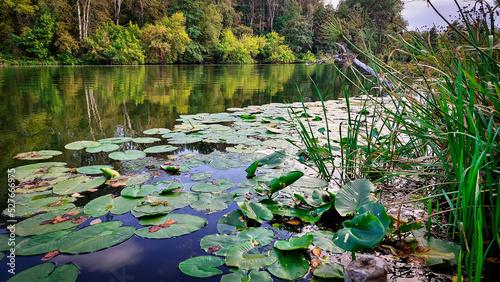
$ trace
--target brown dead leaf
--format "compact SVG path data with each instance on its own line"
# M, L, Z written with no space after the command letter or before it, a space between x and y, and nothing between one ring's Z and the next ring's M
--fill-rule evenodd
M321 253L321 249L320 248L316 248L312 250L312 252L315 256L320 257Z
M157 225L154 225L150 227L149 230L150 233L156 232L160 230L162 228Z
M80 224L88 220L89 218L89 216L81 216L79 217L78 217L72 220L72 223L75 224Z
M168 220L164 223L159 225L159 227L164 228L166 228L173 224L176 224L177 222L171 219L166 219Z
M423 247L419 245L415 248L415 252L422 253L428 252L431 248L429 247Z
M69 212L63 215L64 216L72 216L77 215L83 212L79 211L71 211L73 212Z
M91 227L93 225L99 224L103 221L102 220L98 218L93 220L90 222Z
M299 225L300 223L300 221L296 220L291 220L284 222L291 225Z
M166 165L172 164L172 161L167 161L163 163Z
M115 188L120 187L125 187L126 185L126 183L124 182L114 182L116 183L112 183L111 186L111 187Z
M496 264L500 264L500 258L499 258L490 257L486 258L486 261Z
M61 205L63 203L60 201L58 201L50 205L49 206L49 207L53 207Z
M322 263L321 259L317 258L313 258L311 261L310 266L311 264L311 268L315 269Z
M73 168L69 171L72 173L76 173L77 172L77 168Z
M212 254L220 250L221 249L221 245L216 245L218 246L212 246L208 248L207 252L210 254Z
M99 190L95 188L90 188L92 189L87 189L88 192L95 192Z
M78 193L73 193L71 196L71 197L76 198L80 198L85 197L80 194Z
M60 252L59 250L56 250L54 251L49 252L40 260L44 261L48 260L58 255Z

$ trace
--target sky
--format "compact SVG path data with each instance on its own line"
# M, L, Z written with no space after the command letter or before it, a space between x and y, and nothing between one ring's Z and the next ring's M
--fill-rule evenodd
M436 14L432 8L428 6L425 0L403 0L404 4L404 9L402 12L403 17L409 22L408 30L413 30L427 26L428 29L434 25L432 24L446 26L445 22ZM457 19L457 8L455 2L452 0L433 0L431 1L438 11L449 20ZM460 5L465 6L470 4L474 4L475 1L471 0L456 0ZM335 8L340 0L325 0L325 3L331 3ZM489 0L488 3L493 4L494 0Z

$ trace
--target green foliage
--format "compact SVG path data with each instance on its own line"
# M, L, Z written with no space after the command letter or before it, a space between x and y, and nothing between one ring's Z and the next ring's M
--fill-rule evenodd
M245 48L244 44L235 37L231 30L227 29L222 32L221 37L221 42L217 45L216 50L220 58L220 62L227 63L251 63L255 62L253 59L249 50Z
M285 39L276 32L272 32L266 35L266 44L264 47L262 52L264 57L265 62L274 63L291 63L295 61L295 57L291 49L287 45L283 44Z
M291 50L296 53L300 53L308 51L311 49L313 41L312 37L311 24L301 13L301 9L300 5L296 2L292 2L289 7L287 14L284 16L288 19L283 23L283 27L281 33L285 38L285 42L287 43Z
M98 28L95 33L90 34L87 38L84 39L84 46L88 51L84 57L87 60L94 63L119 64L143 64L145 58L139 39L141 33L139 27L131 23L125 28L121 26L114 25L113 23L108 22Z
M181 13L176 13L169 17L164 17L162 20L158 21L153 25L146 25L141 32L141 40L145 47L146 59L146 63L172 63L178 61L182 56L186 50L187 44L191 41L188 36L185 30L185 16Z

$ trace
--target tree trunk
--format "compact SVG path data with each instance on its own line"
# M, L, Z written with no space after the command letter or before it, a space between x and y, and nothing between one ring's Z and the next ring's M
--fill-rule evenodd
M119 22L121 10L121 6L123 2L123 0L113 0L114 4L114 12L115 24L118 25L119 25ZM142 0L141 3L142 4ZM140 6L142 7L142 5Z

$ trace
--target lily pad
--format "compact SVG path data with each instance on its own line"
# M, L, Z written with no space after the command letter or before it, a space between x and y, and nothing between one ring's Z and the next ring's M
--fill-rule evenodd
M120 183L120 182L124 183L128 186L141 184L147 181L151 176L151 174L147 173L138 173L136 174L130 174L122 175L117 178L116 177L111 180L106 181L106 184L111 185L115 183Z
M185 188L184 187L180 182L174 181L168 181L162 180L164 181L159 181L157 187L157 192L161 194L166 194L175 190L182 190Z
M113 167L112 166L102 165L94 165L90 166L86 166L78 168L77 167L77 172L83 174L93 175L102 174L101 168L106 168L113 169Z
M201 211L205 210L209 210L209 213L217 212L220 211L225 210L228 206L227 202L233 201L233 197L232 194L224 193L217 194L205 193L201 193L199 196L199 200L191 205L193 209Z
M146 153L142 151L138 150L127 150L123 152L116 152L109 154L109 158L116 160L122 161L133 160L145 157L146 155Z
M192 215L184 214L168 214L162 216L140 220L138 224L145 225L160 225L164 223L169 219L176 222L176 223L164 228L160 228L157 232L150 232L150 228L147 227L138 229L135 233L140 237L156 239L171 238L180 236L191 233L200 229L206 225L207 221L200 217Z
M166 128L153 128L151 129L146 130L142 133L149 135L158 134L165 134L171 132L171 130Z
M82 149L96 147L102 145L98 142L94 141L83 140L81 141L76 141L65 145L65 148L69 150L80 150Z
M256 162L253 162L250 166L245 169L246 173L247 171L247 176L245 177L250 178L254 176L256 171L258 167L259 162L258 161L254 161Z
M228 252L226 256L226 265L231 266L237 267L241 269L257 269L265 267L270 265L276 262L278 258L277 252L273 249L268 250L261 253L256 247L259 243L256 241L245 241L231 248Z
M420 246L428 250L424 252L416 252L411 255L419 256L424 258L426 265L430 266L445 263L443 262L448 261L456 264L461 252L461 247L453 242L449 242L439 239L426 239L421 231L416 230L411 232L417 240Z
M385 229L383 225L377 217L369 212L366 212L355 217L351 220L343 222L344 229L339 230L334 236L333 240L334 244L347 251L355 252L367 248L371 248L381 242L385 236L387 230Z
M285 188L293 183L305 174L299 171L291 171L285 175L281 176L278 178L273 179L270 183L271 193L273 193Z
M132 210L133 208L141 203L141 199L132 199L125 197L120 197L122 196L113 198L112 208L109 211L113 214L118 215L126 213Z
M283 279L294 280L303 277L308 272L309 268L309 262L305 258L303 254L298 252L283 252L277 251L279 260L267 268L273 275Z
M84 206L84 210L85 214L89 215L96 218L104 215L108 213L108 212L113 206L113 200L111 196L112 195L105 195L94 199L89 202Z
M62 231L57 231L27 238L19 242L16 246L16 255L20 255L25 256L43 254L53 251L58 250L62 241L66 235L70 234L73 231L64 230L60 230Z
M241 238L243 240L253 241L259 244L259 246L264 246L272 242L274 238L274 234L273 230L266 228L250 228L245 230L244 230L237 234L237 237Z
M219 233L234 233L239 230L242 230L247 228L247 223L245 219L245 217L242 211L237 209L236 209L221 217L217 225L217 229Z
M67 264L57 267L54 271L55 264L47 262L34 266L23 271L14 276L6 281L11 282L41 281L52 282L63 281L72 282L76 281L78 276L79 272L78 268L73 264Z
M336 263L323 263L317 267L313 274L316 276L324 278L344 279L344 269L343 265Z
M190 144L199 142L203 140L204 139L200 136L194 135L187 135L185 136L173 138L168 140L168 143L173 144Z
M134 233L136 227L130 226L122 226L122 221L112 221L110 222L105 222L83 228L75 232L70 234L62 241L60 249L61 252L74 254L94 252L100 250L105 249L118 244L130 238Z
M214 256L200 256L198 257L194 257L180 263L179 268L184 274L195 277L202 278L210 277L216 275L224 273L222 270L215 268L222 265L226 262L224 260L218 257Z
M142 198L147 196L157 191L157 186L148 184L147 185L137 186L138 185L129 186L125 188L121 191L121 195L125 197L138 198Z
M160 146L156 146L150 147L144 150L145 153L162 153L174 151L178 149L179 148L174 146L168 145L158 145Z
M160 138L150 137L136 137L138 138L133 138L133 140L132 141L136 143L149 144L160 141L162 140Z
M196 173L192 175L191 175L190 179L194 181L198 181L207 179L212 177L212 174L210 173Z
M102 144L96 147L86 148L86 152L91 153L107 152L111 152L119 149L120 147L119 145L110 143L106 143L108 144Z
M369 180L363 179L359 179L350 182L343 186L340 190L336 195L335 202L334 206L341 216L345 216L351 214L355 212L362 206L370 202L374 202L375 198L373 197L372 192L375 191L375 187Z
M45 174L53 168L60 168L64 167L67 163L63 162L41 162L43 163L38 163L21 166L15 168L15 175L14 173L15 178L21 182L31 180L35 177L39 178L41 174ZM62 168L68 171L70 169Z
M213 254L220 256L225 256L230 249L234 246L244 241L244 239L240 237L234 235L220 234L214 234L203 237L200 242L200 247L204 250Z
M161 196L148 196L146 204L141 205L134 208L134 216L148 216L164 214L171 212L171 211L185 207L197 201L198 199L198 195L194 193L172 193Z
M199 182L193 185L191 188L192 191L201 192L221 192L231 188L235 185L233 182L231 182L226 179L215 179L211 181L205 181Z
M333 240L334 233L329 231L314 231L309 233L307 233L314 236L313 244L314 246L326 251L334 253L341 253L345 252L343 249L334 244L332 240Z
M247 216L248 217L253 219L260 223L262 223L264 219L265 220L270 220L273 218L273 214L271 210L270 210L264 205L260 203L246 200L242 202L236 202L239 206Z
M63 154L61 153L63 152L52 150L43 150L39 151L34 151L22 153L17 154L14 158L14 159L25 160L36 160L49 159L55 156Z
M100 186L105 183L106 179L105 177L98 177L82 176L78 176L80 177L71 178L67 180L60 182L53 186L53 192L56 194L61 195L77 193L85 191L89 189L95 188Z
M99 140L98 139L99 143L104 144L111 144L109 143L116 144L120 144L132 141L134 139L130 137L113 137L111 138L107 138Z
M252 269L248 275L246 270L239 270L233 273L227 274L221 277L221 282L235 282L233 281L240 282L254 281L265 282L272 282L272 278L268 272L264 271L260 271L256 269Z
M260 165L261 165L265 168L274 168L278 166L282 163L283 163L286 158L286 156L284 152L275 152L258 160L259 164Z
M229 159L218 158L214 160L213 159L210 163L210 166L217 169L223 170L231 168L236 168L240 167L242 163L238 161Z
M81 209L75 209L73 210L61 210L53 211L42 214L37 215L17 223L15 233L20 236L37 235L68 229L79 225L84 222L76 222L74 223L72 219L79 218L82 214L78 214L67 216L71 219L64 221L55 221L51 224L41 224L47 221L52 220L58 217L62 219L65 214L69 214L71 212L81 212Z
M279 240L275 243L274 247L280 250L291 250L302 249L306 249L310 246L314 239L313 235L302 235L304 236L298 238L294 237L295 238L290 238L290 240Z

